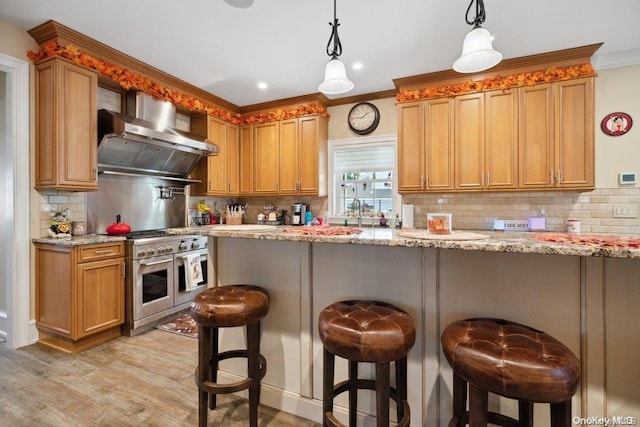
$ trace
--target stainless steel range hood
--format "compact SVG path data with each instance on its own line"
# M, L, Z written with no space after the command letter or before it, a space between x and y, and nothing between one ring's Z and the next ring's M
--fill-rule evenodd
M142 92L127 95L127 115L103 109L98 111L98 134L99 138L98 155L98 173L103 173L154 176L185 182L199 182L187 178L198 161L204 157L217 154L218 147L208 140L175 129L175 106L170 103L158 101Z

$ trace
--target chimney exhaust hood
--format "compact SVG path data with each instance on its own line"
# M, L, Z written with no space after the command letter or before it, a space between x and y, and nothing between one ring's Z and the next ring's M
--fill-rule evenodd
M98 173L155 176L186 183L200 182L187 178L200 158L218 154L218 147L206 139L175 129L175 106L168 102L157 101L144 92L127 93L127 115L103 109L98 111Z

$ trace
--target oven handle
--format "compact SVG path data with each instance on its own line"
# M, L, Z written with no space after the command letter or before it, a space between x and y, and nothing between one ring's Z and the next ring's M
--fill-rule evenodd
M163 260L159 261L151 262L140 261L140 265L147 266L151 266L160 264L164 264L172 262L171 258L167 260Z

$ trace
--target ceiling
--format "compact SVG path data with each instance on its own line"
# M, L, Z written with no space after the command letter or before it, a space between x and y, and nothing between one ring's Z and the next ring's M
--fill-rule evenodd
M333 19L333 2L329 0L256 0L249 9L234 8L222 0L192 0L185 2L170 0L55 0L0 0L0 19L21 29L28 30L51 19L241 107L276 100L317 93L327 60L326 47L331 31L329 24ZM367 94L394 89L392 79L450 69L461 50L463 38L471 28L464 21L469 0L337 0L337 16L340 22L339 33L343 48L342 59L355 86L354 91L330 98ZM514 0L485 0L487 19L483 26L495 36L494 47L507 59L604 42L593 59L596 69L609 63L640 63L640 0L617 0L613 2L598 0L539 0L527 2ZM363 68L357 71L350 68L354 62L362 62ZM269 85L264 91L256 86L261 80Z

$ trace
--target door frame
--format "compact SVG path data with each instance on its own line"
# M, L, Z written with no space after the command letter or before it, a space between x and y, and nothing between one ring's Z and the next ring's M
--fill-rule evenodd
M7 344L8 348L17 348L31 344L30 335L30 296L31 248L29 224L30 220L30 195L29 180L30 163L29 150L30 146L29 103L31 96L29 89L29 63L0 53L0 70L7 74L8 123L10 123L7 139L8 143L7 150L9 160L9 178L5 184L5 192L8 221L14 227L7 227L7 235L10 244L6 246L8 253L8 270L4 273L7 284L7 322L8 328Z

